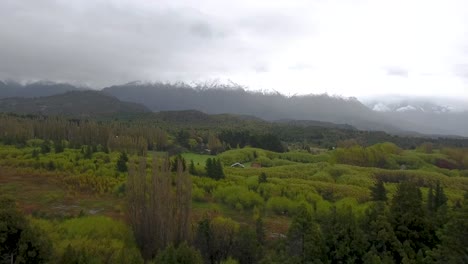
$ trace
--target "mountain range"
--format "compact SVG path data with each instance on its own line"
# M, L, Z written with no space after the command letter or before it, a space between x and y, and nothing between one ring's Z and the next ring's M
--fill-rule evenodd
M70 91L55 95L40 97L29 98L19 97L13 97L0 99L0 112L8 112L20 114L60 115L78 117L83 117L102 116L120 114L139 114L151 112L144 106L139 104L128 102L124 102L112 96L106 95L98 91L93 91L85 90L83 91Z
M163 83L141 83L137 82L107 87L98 92L93 93L85 92L84 88L71 85L49 82L40 82L23 85L13 82L0 82L0 98L9 98L0 100L0 111L29 113L37 111L44 114L57 113L71 113L83 107L93 110L87 111L83 110L79 115L89 115L93 113L127 112L140 113L150 111L157 112L162 111L195 110L210 114L218 114L227 113L239 115L252 116L270 121L305 123L310 122L339 124L363 130L375 130L402 135L415 135L424 134L434 136L442 135L461 136L468 137L468 111L458 111L448 106L439 105L426 101L414 101L402 100L395 102L387 103L383 100L363 103L355 98L349 98L330 96L325 94L317 95L286 96L279 93L251 92L239 86L227 85L190 85L182 83L171 84ZM76 104L71 104L82 97L87 98ZM18 97L38 97L40 98L22 99ZM95 96L100 100L91 100ZM66 110L60 111L61 106ZM66 93L61 96L56 95Z

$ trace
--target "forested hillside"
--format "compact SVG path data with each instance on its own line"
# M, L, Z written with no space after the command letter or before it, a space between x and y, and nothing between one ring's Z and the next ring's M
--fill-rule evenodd
M151 111L145 107L134 103L123 102L115 98L96 91L73 91L62 94L43 97L31 98L21 98L19 97L0 99L0 112L7 112L21 114L61 115L80 117L105 115L128 114L139 114Z

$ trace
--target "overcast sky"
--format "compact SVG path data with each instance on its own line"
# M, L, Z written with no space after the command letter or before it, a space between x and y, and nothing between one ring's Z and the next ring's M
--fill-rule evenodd
M0 79L65 81L99 87L138 80L149 81L180 81L231 80L255 90L275 90L286 94L327 93L361 98L382 94L440 96L468 99L468 0L462 0L278 0L253 1L189 0L115 0L111 1L93 0L86 1L60 0L0 0Z

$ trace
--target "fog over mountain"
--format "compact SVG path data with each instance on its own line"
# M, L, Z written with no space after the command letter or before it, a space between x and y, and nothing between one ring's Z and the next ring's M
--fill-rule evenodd
M210 114L229 113L243 115L249 115L271 121L286 120L309 120L327 122L338 124L347 124L362 130L376 130L399 134L414 134L468 136L468 112L459 105L440 105L429 99L381 97L362 102L355 98L349 98L324 94L316 95L303 95L287 96L280 93L253 91L249 91L236 84L205 83L201 84L169 83L154 83L134 82L122 85L116 85L104 88L101 93L95 94L101 97L105 94L117 99L143 105L152 111L185 110L197 110ZM24 85L14 82L0 82L0 98L11 97L31 97L44 96L85 89L68 84L47 82L38 82ZM3 100L3 111L14 111L19 105L23 109L29 109L28 113L34 112L34 107L25 106L30 101L12 100ZM59 111L61 100L67 98L72 101L73 97L53 97L55 112Z
M112 96L106 95L98 91L81 90L77 91L72 91L48 96L31 98L19 97L4 98L0 100L0 112L5 112L21 114L52 115L57 115L79 117L92 117L119 114L141 114L151 112L148 108L138 104L129 102L123 102ZM49 91L46 86L37 86L37 93ZM41 92L40 88L46 89Z

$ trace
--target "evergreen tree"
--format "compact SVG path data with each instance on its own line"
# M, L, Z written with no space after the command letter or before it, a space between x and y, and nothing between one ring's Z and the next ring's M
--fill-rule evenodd
M212 178L214 178L214 168L213 159L209 158L206 161L206 163L205 168L207 177Z
M432 247L434 244L435 235L431 229L430 224L427 220L422 205L422 195L420 190L414 183L407 181L399 184L396 192L393 198L390 210L391 221L395 234L400 242L404 245L404 250L407 252L415 252L414 256L409 256L409 260L413 261L415 256L419 250L426 250ZM402 261L401 259L397 261Z
M47 263L52 254L52 245L46 234L39 229L32 227L24 215L20 213L16 206L15 202L12 198L1 196L0 201L0 261L7 263Z
M435 206L434 202L435 202L434 198L434 194L432 184L429 188L428 192L427 203L427 209L429 214L432 215L434 214L436 209Z
M301 203L298 208L296 214L292 220L288 233L288 244L291 255L297 257L301 263L310 263L324 258L324 244L320 228L314 221L312 215L310 208L305 203Z
M259 244L263 246L265 242L265 228L263 222L263 218L259 215L260 216L256 217L255 224L255 228L257 240Z
M373 201L387 201L386 190L383 181L380 179L378 179L376 183L372 188L371 186L371 197Z
M195 249L187 245L187 243L183 243L176 248L172 244L160 252L158 254L155 259L155 264L203 264L203 260L200 253Z
M372 204L366 211L362 223L362 228L366 235L366 239L369 243L369 254L364 257L369 263L376 261L376 263L394 263L394 256L399 260L402 256L402 246L397 238L389 221L389 212L384 202L379 201Z
M224 170L223 167L222 163L220 159L213 159L214 167L214 179L218 180L221 179L225 178Z
M43 140L45 141L41 144L40 149L41 147L41 152L42 154L46 154L50 152L51 150L49 142L47 140Z
M331 210L330 214L326 215L322 220L322 228L327 249L327 255L329 260L333 263L353 263L357 262L364 257L368 244L365 238L365 233L357 226L356 218L350 207L348 208L344 208L339 211L334 207Z
M263 172L259 175L258 180L258 182L259 184L264 183L268 182L267 181L267 176L265 172Z
M81 150L81 154L82 153L84 158L86 159L90 159L92 158L93 150L92 146L84 145Z
M241 228L239 232L236 237L233 248L233 257L238 260L239 264L249 264L256 263L260 256L261 247L257 240L256 233L254 230L247 226L242 228Z
M54 147L55 153L60 153L64 151L64 146L62 140L58 140L54 141Z
M436 210L440 208L442 206L446 205L447 201L447 198L444 192L443 187L441 187L440 182L441 181L437 181L436 186L434 200L434 206Z
M461 208L455 209L450 216L449 220L439 234L441 242L431 255L436 263L453 263L457 264L468 263L468 214L468 199L465 198L465 200Z
M205 218L199 222L197 228L195 238L195 242L194 240L195 245L200 251L205 260L205 263L215 263L215 257L213 251L213 242L214 244L210 221L209 219Z
M118 160L117 161L116 167L117 171L122 172L127 172L128 170L127 161L128 163L128 157L126 153L127 152L121 152Z
M37 160L39 159L39 152L35 147L32 152L32 157Z
M198 175L198 172L197 171L193 160L191 160L189 167L189 173L192 175L196 175L194 176Z

